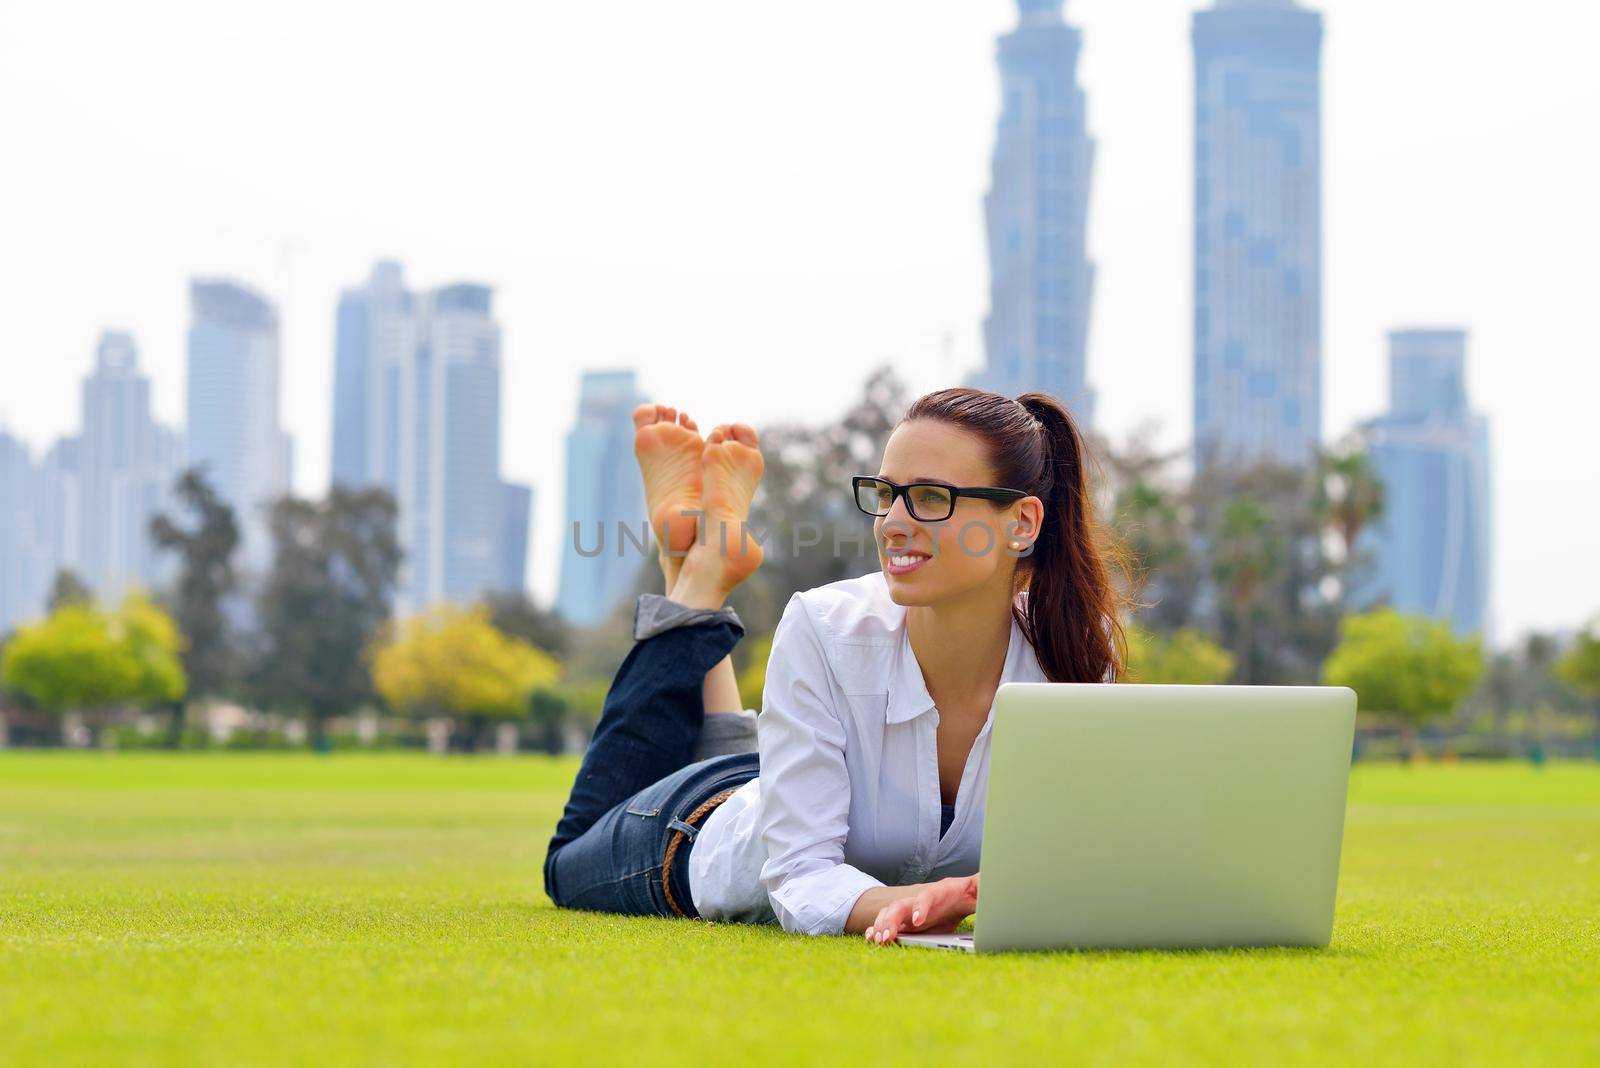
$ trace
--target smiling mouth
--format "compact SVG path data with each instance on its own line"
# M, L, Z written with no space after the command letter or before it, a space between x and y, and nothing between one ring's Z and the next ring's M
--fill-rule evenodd
M891 552L886 554L887 565L886 570L889 574L897 575L908 574L917 570L925 564L931 557L927 554L912 551L903 553Z

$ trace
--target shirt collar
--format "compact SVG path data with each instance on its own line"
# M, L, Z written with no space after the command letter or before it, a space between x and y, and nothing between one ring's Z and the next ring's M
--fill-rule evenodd
M909 630L902 617L901 638L895 652L896 662L890 674L887 714L887 721L891 724L907 722L934 709L935 703L928 692L923 674L909 640ZM1023 672L1023 652L1027 644L1014 614L1011 619L1011 632L1000 682L1004 683L1018 678Z

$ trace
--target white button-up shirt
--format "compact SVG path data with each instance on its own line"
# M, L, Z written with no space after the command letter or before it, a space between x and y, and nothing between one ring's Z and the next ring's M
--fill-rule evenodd
M690 883L695 908L707 920L780 923L789 932L840 934L859 895L873 887L916 883L978 872L987 788L993 705L971 748L955 800L955 818L941 839L937 733L939 717L908 639L905 607L892 602L883 573L876 572L793 595L774 635L757 729L761 772L709 815L690 852ZM1048 681L1014 618L1001 681Z

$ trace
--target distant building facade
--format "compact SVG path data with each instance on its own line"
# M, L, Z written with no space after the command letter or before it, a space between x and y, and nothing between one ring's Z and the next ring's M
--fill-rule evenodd
M405 554L398 607L408 613L442 601L469 602L491 592L521 592L525 585L525 564L513 574L507 559L526 560L529 488L501 481L501 330L492 313L492 290L485 285L457 284L421 294L407 291L399 264L379 262L366 285L343 292L336 317L332 480L349 488L380 487L394 494L399 508L399 534Z
M1085 96L1076 79L1082 33L1062 20L1062 0L1018 0L1019 25L999 39L997 52L1001 81L1001 110L991 164L991 185L984 204L990 267L990 312L984 323L985 365L966 380L968 385L1014 396L1027 391L1045 391L1062 401L1085 429L1094 423L1094 393L1087 380L1087 341L1095 271L1087 256L1086 229L1094 144L1087 128Z
M150 381L139 371L136 344L126 332L106 331L97 344L94 367L82 383L80 434L58 440L36 460L24 442L0 431L0 531L0 633L44 614L48 595L57 572L70 569L104 602L114 603L135 585L151 592L170 582L176 563L157 553L149 532L152 518L170 507L184 460L183 436L153 420Z
M1197 465L1244 464L1263 459L1294 465L1309 463L1321 441L1321 15L1289 0L1219 0L1214 7L1194 13L1192 27L1195 85L1194 172L1194 446Z
M247 573L263 574L272 562L268 508L291 490L291 440L282 428L280 417L280 347L278 310L264 295L229 280L195 280L191 285L192 320L188 335L187 457L189 464L202 469L221 498L233 508L241 537L240 561Z
M642 402L633 370L587 371L581 379L576 423L566 437L566 501L557 609L567 622L583 627L601 622L631 592L640 567L654 559L639 551L636 544L652 545L642 479L633 449L633 409ZM620 528L627 528L634 540L624 540Z
M42 609L51 570L47 555L39 540L39 475L25 442L0 429L0 515L6 518L0 525L0 639L18 625L36 616Z
M502 483L503 503L502 511L501 566L500 589L506 591L525 591L527 586L527 562L534 504L534 491L531 486L513 483Z
M178 434L157 425L152 413L150 380L139 371L136 345L129 334L109 331L102 335L97 349L95 370L83 382L81 433L77 440L76 521L78 540L75 569L101 599L116 600L131 584L151 589L162 584L171 573L171 561L159 557L149 533L151 519L169 507L182 465L182 448Z
M1389 336L1389 412L1364 424L1372 467L1385 486L1385 511L1363 539L1376 564L1369 586L1360 591L1360 602L1385 600L1399 610L1448 620L1457 633L1491 636L1492 518L1488 419L1471 411L1465 384L1467 333L1460 329L1392 331Z

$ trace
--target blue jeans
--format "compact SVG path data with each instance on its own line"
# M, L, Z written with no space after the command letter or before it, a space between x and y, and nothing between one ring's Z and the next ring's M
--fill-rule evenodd
M677 626L636 642L614 678L561 819L550 842L544 866L545 892L558 907L641 915L673 916L662 881L668 879L673 899L690 917L698 916L692 902L687 860L698 826L685 823L683 818L715 795L758 776L758 754L739 753L693 762L694 749L704 720L703 687L705 674L728 654L744 633L741 624L720 618ZM678 830L688 836L675 855L671 872L663 872L667 844Z

